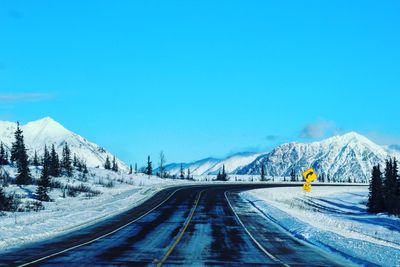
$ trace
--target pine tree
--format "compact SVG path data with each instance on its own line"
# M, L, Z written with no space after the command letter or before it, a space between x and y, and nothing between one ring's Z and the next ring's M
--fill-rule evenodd
M392 159L386 161L385 176L383 184L384 202L386 211L392 214L396 213L396 209L397 205L396 201L397 199L397 178L395 174L396 172L394 169L394 164ZM397 168L397 164L396 162L396 166Z
M263 163L261 165L261 181L266 181L265 174L265 167Z
M228 180L228 176L225 170L225 165L223 165L223 169L222 174L223 181L227 181Z
M183 164L181 164L180 167L180 179L184 179L185 178L185 174L183 166Z
M325 173L322 173L321 176L321 180L322 182L326 182L326 177Z
M393 158L392 165L392 175L393 183L395 188L393 191L394 196L393 205L391 212L393 214L400 214L400 182L398 172L397 158Z
M36 191L36 198L41 201L50 201L49 193L50 185L51 162L52 160L48 150L47 151L47 147L45 147L44 150L43 162L43 166L42 173L39 180L38 187Z
M129 173L130 174L134 173L133 172L133 169L132 164L130 164Z
M393 178L392 175L392 160L391 158L388 160L386 160L386 165L384 173L383 187L383 191L384 201L385 211L391 213L391 211L393 207L395 196L395 192L393 188L394 184Z
M135 163L135 166L134 169L136 175L138 172L138 168L137 163Z
M2 187L0 187L0 211L10 211L12 208L13 204L13 200L11 196L7 195L4 191Z
M39 178L38 186L36 192L37 199L41 201L46 201L46 202L51 200L48 194L50 185L50 179L52 164L52 158L48 151L46 145L45 148L43 159L43 166L40 179Z
M53 143L51 150L50 159L49 175L56 177L60 176L60 165L59 158L58 154L57 154Z
M6 151L5 150L3 143L1 141L0 146L0 165L8 165L8 156Z
M117 164L115 156L113 156L112 169L114 172L118 172L118 171L119 167L118 169L118 164Z
M83 168L83 162L78 159L77 160L76 167L78 171L78 172L82 172Z
M372 171L372 175L369 187L369 196L367 205L369 213L370 212L375 213L379 213L384 211L385 209L384 204L384 200L382 184L382 173L380 170L380 165L376 166L374 166Z
M32 164L33 166L38 167L40 165L39 158L37 154L37 151L35 150L33 159Z
M294 182L296 181L296 175L294 170L292 167L291 172L291 176L290 174L291 178L291 181Z
M223 165L222 170L222 172L219 170L217 177L217 180L221 181L225 181L229 180L226 178L228 178L226 173L225 170L225 165Z
M111 164L109 156L107 154L106 160L104 166L104 167L106 170L110 170L111 168Z
M19 126L19 123L17 123L17 129L15 133L15 141L12 145L12 149L11 160L16 163L18 171L18 174L16 178L16 183L20 185L26 185L31 183L31 177L29 167L28 155L27 154L24 142L23 133Z
M83 173L86 174L88 173L87 165L85 164L83 164Z
M65 143L62 153L62 159L61 166L66 176L71 177L73 173L73 170L71 156L71 152L69 148L67 143Z
M73 166L76 167L78 167L79 163L79 161L77 156L74 152L73 162Z
M190 168L188 168L187 173L187 179L190 180L192 179Z
M146 174L150 176L153 174L152 165L152 163L150 159L150 156L148 156L148 158L146 170Z

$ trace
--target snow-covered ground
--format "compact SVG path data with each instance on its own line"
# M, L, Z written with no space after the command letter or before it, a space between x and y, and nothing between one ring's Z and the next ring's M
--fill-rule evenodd
M330 252L338 253L356 263L365 264L371 263L383 266L400 266L400 218L382 214L374 215L366 213L366 205L368 194L367 186L359 187L313 187L312 192L307 194L303 193L300 186L291 188L273 188L253 190L240 194L243 198L247 200L263 215L296 237L302 240L320 247Z
M53 179L63 184L88 186L94 192L99 192L100 194L91 195L86 193L80 193L75 197L64 195L62 189L53 189L50 193L53 202L43 202L44 209L37 212L32 211L28 212L4 212L0 217L0 252L27 243L45 239L83 227L105 218L116 214L140 204L163 188L189 182L181 180L173 180L161 179L157 177L149 177L146 175L134 175L118 174L111 171L90 168L87 179L83 180L76 173L74 178L61 177ZM30 202L34 202L34 194L36 190L36 185L22 186L10 185L4 190L9 194L15 193L21 197L21 206L25 206ZM13 169L8 167L7 171L13 176ZM38 177L35 170L31 169L33 175Z

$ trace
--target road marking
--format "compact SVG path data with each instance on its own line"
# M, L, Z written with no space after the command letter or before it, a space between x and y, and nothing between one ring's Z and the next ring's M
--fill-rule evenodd
M177 237L175 241L170 247L167 251L167 252L162 259L158 262L157 267L161 267L173 251L177 245L180 241L187 228L190 223L197 208L201 195L204 191L204 190L200 192L199 192L197 196L197 198L189 216L186 221L183 228L182 229Z
M290 267L290 265L284 263L269 252L256 240L246 227L235 211L228 197L227 196L227 190L226 192L225 190L224 195L230 207L241 226L243 227L245 231L255 244L270 258L279 264L282 264L283 266Z
M21 267L28 266L42 261L50 258L56 256L83 246L87 245L111 235L119 231L136 222L149 214L169 200L175 193L185 188L179 188L171 193L166 199L156 206L144 214L132 221L110 232L99 237L86 242L69 248L63 250L52 254L24 264L20 265L17 266Z

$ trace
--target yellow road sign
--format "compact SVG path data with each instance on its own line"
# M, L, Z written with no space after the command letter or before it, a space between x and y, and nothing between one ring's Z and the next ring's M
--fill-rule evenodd
M306 170L303 174L304 179L308 182L306 183L310 183L312 182L318 178L316 173L313 168L309 168L311 169Z
M310 183L305 183L303 186L303 191L307 192L308 194L311 190L311 186L312 187Z

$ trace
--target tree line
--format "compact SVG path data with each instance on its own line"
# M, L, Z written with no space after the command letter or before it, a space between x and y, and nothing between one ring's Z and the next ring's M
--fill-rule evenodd
M171 175L166 169L166 159L165 155L163 151L161 151L159 155L159 165L158 170L155 174L157 176L161 178L182 179L186 179L190 180L194 178L191 174L190 168L188 168L186 173L182 163L180 166L180 170L179 175ZM150 156L148 156L146 166L144 167L139 170L137 168L137 164L135 164L135 173L142 173L151 176L154 174L153 166L153 163ZM130 173L132 173L132 168L130 168Z
M396 158L391 158L385 161L385 168L382 173L380 165L374 166L372 170L370 183L369 188L369 194L367 206L369 212L374 213L379 213L386 212L390 214L400 215L400 178L398 172L398 163Z

